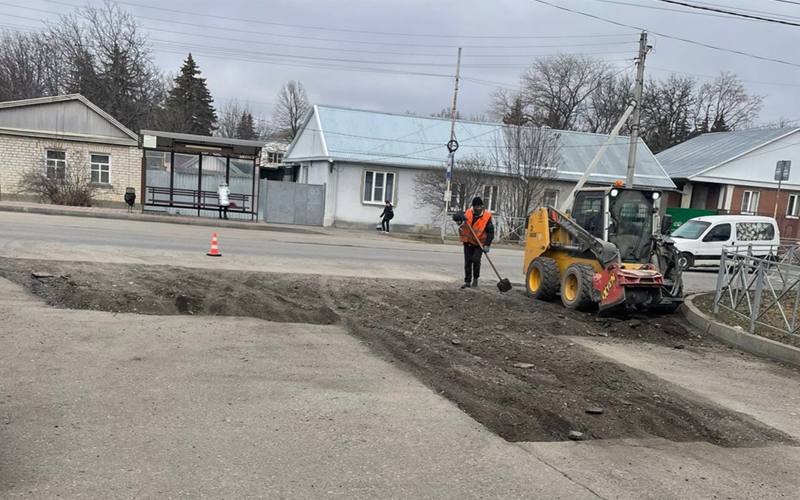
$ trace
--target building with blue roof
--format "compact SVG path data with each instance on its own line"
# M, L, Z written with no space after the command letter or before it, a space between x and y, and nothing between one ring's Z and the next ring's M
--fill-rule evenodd
M446 119L317 105L313 108L301 130L286 152L283 162L298 169L297 182L325 185L326 199L324 225L340 227L366 227L376 225L385 199L390 199L395 207L395 225L401 229L417 231L431 230L437 223L430 208L423 206L415 196L415 178L426 170L445 167L448 153L446 145L450 138L451 121ZM604 135L569 131L548 131L558 135L558 153L560 158L540 201L556 205L567 196L608 137ZM503 144L506 126L499 124L458 120L455 125L455 135L459 144L456 159L478 154L490 158ZM590 177L588 184L609 185L626 177L629 141L626 136L614 140ZM667 190L675 189L675 185L645 144L639 141L634 182L636 186ZM502 190L490 188L474 194L503 198ZM484 200L490 209L498 207L497 200ZM453 172L453 182L458 183L458 169ZM492 173L501 178L503 171L499 170Z

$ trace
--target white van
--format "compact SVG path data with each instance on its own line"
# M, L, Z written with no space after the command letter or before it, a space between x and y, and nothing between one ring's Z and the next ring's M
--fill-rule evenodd
M780 241L779 229L775 219L770 217L739 215L723 215L697 217L686 222L678 228L670 235L673 239L676 247L681 253L681 259L684 270L693 267L698 260L720 260L724 247L738 247L743 253L751 249L754 257L765 257L779 245Z

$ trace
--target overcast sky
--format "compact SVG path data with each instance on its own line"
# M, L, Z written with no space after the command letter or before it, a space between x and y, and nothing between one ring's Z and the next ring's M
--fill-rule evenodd
M516 86L520 70L535 57L560 52L591 53L622 70L632 65L637 50L638 31L563 11L531 0L158 0L133 0L119 4L133 14L150 34L158 65L165 71L176 72L189 51L195 56L219 107L230 97L249 101L263 117L271 114L278 89L290 78L304 83L312 103L387 111L426 114L451 106L457 47L464 46L462 75L465 79L459 91L459 110L464 114L478 113L486 109L490 94L498 86ZM746 82L749 92L767 96L760 119L762 123L782 117L800 121L800 56L798 52L800 28L698 13L655 0L545 0L549 3L667 35L788 62L795 66L714 50L653 34L649 37L654 49L647 57L647 75L661 78L670 72L689 73L706 82L722 71L736 72ZM0 26L37 26L35 19L53 19L87 3L76 0L1 0ZM800 24L800 6L776 0L687 0L695 4L716 5L752 14L766 13ZM99 6L100 0L87 2Z

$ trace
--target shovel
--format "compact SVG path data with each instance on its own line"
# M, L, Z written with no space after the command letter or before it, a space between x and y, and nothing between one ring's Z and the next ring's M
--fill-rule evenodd
M507 278L502 278L494 265L491 260L488 254L484 255L500 281L497 284L498 289L502 292L507 292L512 290L512 286L510 282ZM474 231L471 225L468 221L463 222L467 225L471 233L478 245L483 252L484 247Z

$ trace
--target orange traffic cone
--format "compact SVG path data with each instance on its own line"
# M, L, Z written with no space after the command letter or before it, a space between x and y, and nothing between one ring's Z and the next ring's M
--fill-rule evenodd
M207 256L217 257L221 257L223 255L218 251L217 233L213 233L212 238L211 248Z

